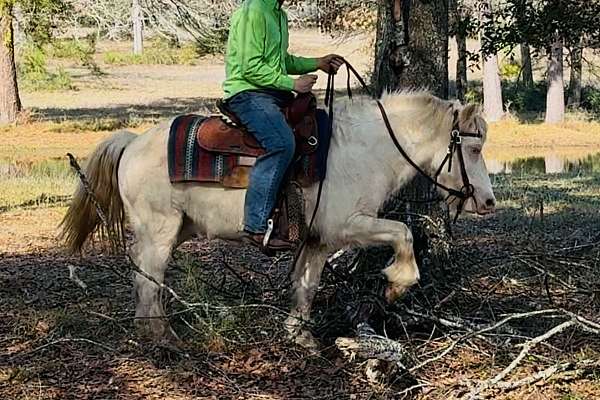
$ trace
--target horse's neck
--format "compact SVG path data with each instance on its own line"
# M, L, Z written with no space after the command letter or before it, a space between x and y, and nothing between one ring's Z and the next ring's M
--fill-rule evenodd
M346 199L370 211L377 210L389 196L411 180L417 172L415 168L409 165L395 146L387 130L377 106L372 101L353 107L348 105L340 107L336 116L336 128L331 146L328 178L350 198ZM437 134L438 127L431 123L427 117L427 109L421 114L413 112L395 112L394 107L389 107L388 114L395 136L411 159L425 171L431 173L433 158L442 153L445 146Z

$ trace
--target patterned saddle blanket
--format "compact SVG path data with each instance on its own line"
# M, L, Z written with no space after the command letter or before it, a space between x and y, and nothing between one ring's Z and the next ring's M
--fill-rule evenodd
M264 151L251 134L224 116L181 115L175 118L171 124L168 142L168 162L170 179L172 183L192 182L217 183L229 188L247 188L250 171L256 160ZM325 178L330 140L329 119L325 110L314 110L313 116L307 116L311 121L305 121L300 129L297 124L294 128L297 146L296 162L291 166L290 179L305 187L309 186Z

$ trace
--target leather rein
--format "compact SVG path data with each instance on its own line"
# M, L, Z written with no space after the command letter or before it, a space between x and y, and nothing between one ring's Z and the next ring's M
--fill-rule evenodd
M475 201L474 195L475 189L470 182L466 168L462 146L462 138L468 137L481 139L484 136L479 132L464 132L460 130L459 121L459 110L454 111L454 116L453 125L450 134L450 140L446 156L437 170L435 175L432 177L415 162L411 158L399 142L393 129L386 111L383 105L379 99L375 98L364 80L353 66L346 60L344 60L347 70L347 89L348 97L352 99L352 92L350 84L351 74L355 76L363 88L375 101L380 111L388 133L392 141L399 152L403 157L415 170L432 184L438 188L443 190L449 194L444 200L452 198L451 202L458 200L457 212L454 219L455 223L462 211L466 202L471 198ZM452 167L455 153L457 154L463 182L463 187L459 190L447 187L437 181L445 165L448 164L448 172L452 172ZM330 127L331 132L333 123L333 105L335 73L329 73L325 100L325 104L329 107Z
M459 112L455 110L453 125L450 136L450 141L447 154L433 178L415 162L410 157L399 142L395 134L386 111L380 100L373 95L364 80L356 70L348 61L344 60L347 70L347 91L349 99L353 98L350 82L352 73L360 83L363 89L375 100L384 121L388 133L396 148L407 162L420 174L437 187L447 192L448 196L444 200L454 197L452 201L458 199L457 212L453 221L456 222L467 200L472 197L475 202L474 194L475 190L469 179L465 164L462 148L462 138L466 137L479 138L483 137L481 133L461 132L459 125ZM446 164L448 164L448 172L451 172L455 152L458 156L463 183L463 187L459 190L450 188L438 182L438 178ZM305 247L308 240L318 212L321 200L324 180L320 180L318 187L316 201L305 238L297 249L290 272L294 269L301 253ZM335 94L335 72L329 72L325 100L325 104L328 108L329 120L329 134L333 134L333 123L334 119L333 106Z

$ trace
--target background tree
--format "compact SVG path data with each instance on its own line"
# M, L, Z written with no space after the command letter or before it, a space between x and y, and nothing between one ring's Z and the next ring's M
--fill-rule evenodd
M502 48L515 46L522 43L544 50L548 58L548 90L546 104L546 122L560 122L564 116L565 106L564 97L563 48L576 48L581 47L581 40L591 42L600 36L600 0L541 0L537 1L517 0L504 0L498 11L500 17L488 22L485 27L488 33L488 38L483 45L485 54L491 54ZM573 79L579 78L576 73ZM577 86L575 81L573 87Z
M522 77L523 86L527 88L534 88L534 82L532 62L531 55L531 50L528 44L524 43L521 43L520 48L522 69L521 73Z
M18 87L14 51L13 4L12 0L0 0L0 124L13 123L17 118L18 114L21 110L21 104Z
M584 41L583 37L579 45L574 45L570 50L570 65L571 69L568 100L567 105L571 107L579 107L582 99L582 86L583 64L583 59Z
M549 49L548 64L548 84L546 104L546 111L545 122L550 123L556 123L560 122L564 119L565 109L564 82L563 53L563 41L558 31L554 36L554 42Z
M132 0L132 7L131 14L133 33L133 50L134 54L143 54L143 15L141 6L139 0Z
M57 21L65 16L69 6L61 0L0 0L0 123L4 124L15 122L22 106L19 94L15 56L15 47L13 21L15 7L19 7L21 20L20 25L25 35L36 45L41 46L49 41Z
M456 65L456 96L461 102L465 102L465 96L468 89L468 62L469 56L467 48L467 38L473 34L474 26L472 17L470 14L468 6L464 0L450 0L450 30L449 35L454 36L457 46L457 51L458 55Z
M483 88L484 110L487 120L492 122L500 120L504 114L502 94L502 89L499 71L498 57L496 51L486 52L484 51L482 55L483 61ZM485 26L493 25L494 17L492 5L492 0L483 0L480 5L480 19ZM489 30L484 29L481 33L481 42L491 41Z

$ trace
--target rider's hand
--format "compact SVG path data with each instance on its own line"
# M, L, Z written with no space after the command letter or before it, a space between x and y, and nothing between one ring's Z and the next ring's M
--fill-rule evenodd
M341 66L345 63L343 57L336 54L331 54L317 59L318 61L318 69L326 73L336 73Z
M303 75L294 80L294 91L301 93L306 93L310 92L317 80L317 75Z

